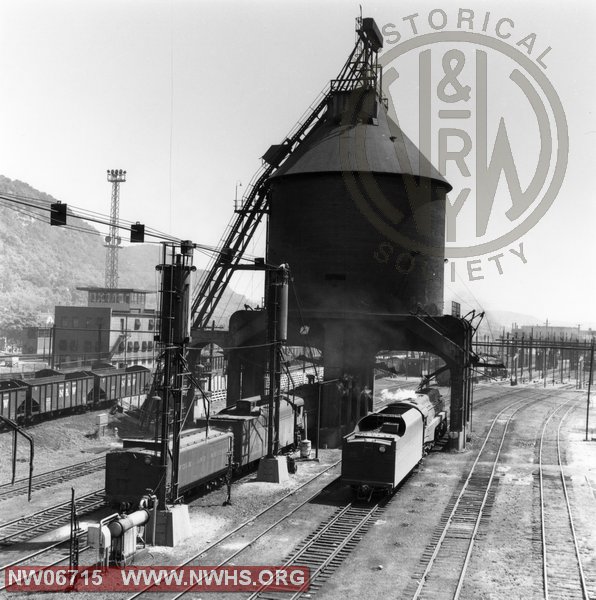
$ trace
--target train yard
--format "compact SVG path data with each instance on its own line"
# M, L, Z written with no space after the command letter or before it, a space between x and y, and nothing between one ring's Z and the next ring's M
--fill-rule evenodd
M476 388L474 427L466 452L446 453L439 444L392 495L376 497L369 503L355 502L350 489L339 480L341 453L337 450L321 450L321 462L302 461L290 484L281 488L256 481L253 472L238 480L233 486L231 506L222 507L225 490L219 489L198 498L189 506L194 535L175 550L159 547L138 556L137 564L183 565L276 564L310 566L312 586L304 593L329 598L368 596L372 585L382 597L392 592L402 598L493 598L530 597L591 599L596 591L596 565L593 551L596 546L596 529L590 515L594 507L594 448L584 440L585 393L563 388L519 387L491 384ZM65 523L64 517L35 515L38 524L31 520L2 524L2 564L48 564L68 560L68 550L49 535L36 539L30 536ZM170 598L184 596L186 592L166 593L144 590L129 597ZM10 515L19 498L5 500ZM250 598L274 597L257 589ZM101 481L101 470L83 479ZM408 385L404 382L396 382L395 391ZM276 599L292 596L275 594Z
M157 232L139 221L130 227L130 243L145 243L145 233L161 243L154 309L145 302L152 289L119 287L117 258L120 243L119 186L126 181L126 169L107 170L112 192L104 287L76 287L87 292L87 306L56 305L51 334L37 327L15 351L49 354L48 368L13 374L21 359L11 354L0 384L0 529L0 596L75 591L78 597L172 600L205 592L214 599L403 598L409 600L585 600L596 599L596 432L589 419L596 339L591 328L514 324L498 338L481 303L446 302L447 248L455 239L447 197L460 183L449 181L440 137L438 169L432 162L434 147L419 104L419 148L400 126L384 73L385 28L361 11L355 20L355 45L341 68L284 137L265 141L259 169L247 186L236 180L233 215L217 246ZM24 202L20 195L10 194L2 199L29 209L48 211L50 225L68 231L77 212L61 201ZM239 294L236 308L221 303L236 273L258 274L263 286L257 302ZM429 94L431 73L430 49L420 54L420 90ZM436 90L444 102L458 101L457 76L449 82L457 96L444 95L447 70ZM274 586L257 576L246 583L245 572L272 574ZM194 256L200 253L210 256L204 270ZM476 238L488 231L477 215ZM438 111L459 118L470 111ZM451 69L451 50L441 63ZM301 572L300 583L286 580Z

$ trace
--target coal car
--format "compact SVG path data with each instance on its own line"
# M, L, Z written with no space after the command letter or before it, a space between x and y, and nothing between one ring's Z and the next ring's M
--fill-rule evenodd
M149 384L151 373L149 369L139 365L134 365L123 369L109 368L100 370L64 372L51 369L44 369L36 372L34 377L26 379L11 379L0 381L0 415L19 423L28 423L43 419L50 419L64 414L118 405L125 405L130 408L139 406Z

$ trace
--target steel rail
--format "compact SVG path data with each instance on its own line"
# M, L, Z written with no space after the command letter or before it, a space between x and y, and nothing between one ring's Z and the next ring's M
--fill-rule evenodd
M341 460L334 463L299 486L286 494L257 514L252 516L208 546L182 563L173 568L177 570L188 565L201 556L220 545L226 540L280 504L285 500L299 491L326 473L340 464ZM237 555L246 550L248 547L309 502L322 491L318 490L306 499L288 513L285 514L257 536L247 543L240 549L225 559L219 566L223 566ZM125 600L134 600L149 591L155 588L157 584L152 584L142 589ZM191 591L193 586L189 586L187 589L174 596L172 600L176 599ZM152 598L156 598L153 592Z
M550 598L549 587L547 539L546 532L547 527L546 522L544 476L544 469L543 450L544 440L548 425L552 418L573 399L569 399L554 410L545 422L541 434L539 452L540 509L541 525L543 590L545 600ZM569 413L578 406L577 402L569 407L558 423L556 438L556 452L562 488L572 541L574 548L583 600L589 600L589 596L578 543L564 471L561 458L560 437L561 426ZM551 576L551 581L555 578Z
M356 515L357 521L351 525L349 511L353 509L359 510L353 502L341 509L318 531L288 560L282 565L286 567L296 563L300 559L306 564L321 561L321 552L328 552L327 556L323 558L321 564L310 570L309 575L309 586L314 582L329 566L354 540L358 535L363 534L365 528L381 509L380 502L376 504ZM342 540L339 544L333 540L328 541L323 538L331 532L333 535L333 528L338 526L342 529L341 534ZM254 600L258 598L266 600L266 585L248 596L247 600ZM293 592L286 592L291 595L287 600L295 600L311 589L304 588ZM309 558L308 553L318 544L317 552L318 556ZM275 591L275 598L279 599L284 592ZM348 526L352 529L346 534L345 530ZM321 541L324 546L321 550Z
M66 467L62 467L33 476L32 490L44 489L63 482L90 474L105 468L105 458L104 456L73 464ZM28 492L28 478L18 479L14 484L4 484L0 485L0 501ZM73 470L75 474L71 477L67 477Z
M493 460L490 478L485 488L482 500L479 505L477 500L475 508L479 513L476 519L471 534L466 533L463 539L468 541L468 545L462 566L459 571L455 589L455 598L459 594L472 550L475 538L495 472L509 424L518 411L527 406L529 402L538 401L543 395L543 391L535 398L522 398L513 402L501 410L494 418L485 437L484 441L472 465L440 534L435 544L424 570L420 576L418 584L411 599L414 600L420 598L425 585L446 539L451 530L463 500L477 474L476 470L485 449L497 424L503 415L510 410L514 410L507 418L501 437L500 443Z
M18 565L21 566L25 562L44 554L55 548L69 543L69 540L63 540L36 552L30 554L10 563L0 567L0 573L5 574L5 569ZM35 573L42 572L47 568L55 566L71 558L68 556L63 556L56 560L45 565L34 565L42 567L38 570L34 571ZM83 553L91 547L89 545L85 545L79 549L79 553ZM5 579L0 585L0 592L7 588ZM85 532L79 535L79 539L85 536Z
M46 527L49 525L58 525L62 519L66 523L70 518L70 510L71 502L68 501L0 525L0 545L9 545L20 539L23 535ZM84 514L101 506L105 503L103 496L105 490L101 489L77 498L77 506L80 514ZM15 530L11 533L1 533L2 530L9 530L17 526ZM38 522L37 518L42 518L49 515L49 517ZM31 535L23 539L29 539L35 535Z

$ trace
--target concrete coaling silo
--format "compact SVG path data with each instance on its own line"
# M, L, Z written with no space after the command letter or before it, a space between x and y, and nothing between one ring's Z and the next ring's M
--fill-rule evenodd
M357 418L366 411L374 381L374 356L388 344L380 333L387 315L407 315L421 307L430 315L442 314L446 193L452 188L389 116L385 105L374 90L359 88L350 91L331 92L325 114L270 179L267 264L288 263L291 270L289 345L311 344L323 352L325 381L340 380L337 385L322 385L321 421L322 441L336 446L340 432L349 430Z

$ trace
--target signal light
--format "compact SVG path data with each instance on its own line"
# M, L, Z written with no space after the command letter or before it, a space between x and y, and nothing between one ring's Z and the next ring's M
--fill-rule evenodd
M67 205L60 202L51 204L50 223L51 226L63 226L67 224Z
M131 225L130 238L130 242L137 243L143 243L144 241L145 225L138 222Z

